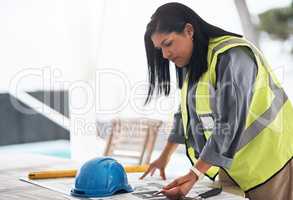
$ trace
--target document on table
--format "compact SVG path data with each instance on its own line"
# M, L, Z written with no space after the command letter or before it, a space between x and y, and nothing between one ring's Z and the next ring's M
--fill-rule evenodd
M98 198L90 198L96 200L127 200L131 199L136 200L146 199L151 200L167 200L166 196L160 195L152 195L158 191L171 180L163 181L158 178L154 177L147 177L143 180L139 180L140 174L133 173L128 175L128 181L134 190L134 192L130 193L119 194L108 197ZM74 184L74 178L67 178L47 179L31 180L27 178L19 178L23 181L42 187L65 194L70 196L70 192ZM202 193L212 189L209 187L210 181L204 178L203 180L196 184L188 194L185 200L193 199L198 195ZM212 200L242 200L246 198L238 196L226 192L222 192L218 195L207 199Z

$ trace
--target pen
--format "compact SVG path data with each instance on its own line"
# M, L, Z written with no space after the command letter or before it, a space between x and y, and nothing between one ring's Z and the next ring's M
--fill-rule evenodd
M152 196L157 196L161 194L162 194L163 189L162 191L162 189L158 191L153 193Z

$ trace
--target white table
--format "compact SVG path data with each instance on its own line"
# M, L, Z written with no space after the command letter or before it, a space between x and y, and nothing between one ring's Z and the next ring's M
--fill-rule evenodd
M19 180L20 177L26 177L29 172L34 171L53 169L57 169L78 168L79 164L74 162L70 160L40 155L34 154L20 154L12 153L10 154L6 152L5 154L0 152L0 200L11 199L17 199L21 200L26 199L34 200L35 199L53 200L75 199L74 197L42 187L38 186L25 182ZM135 185L134 182L133 175L129 175L129 180L130 184ZM235 198L228 198L231 199L242 199L235 196ZM222 199L219 195L217 199ZM73 177L71 181L73 183Z

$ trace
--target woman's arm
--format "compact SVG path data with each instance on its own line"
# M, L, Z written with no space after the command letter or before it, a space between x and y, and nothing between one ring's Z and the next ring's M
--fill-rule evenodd
M208 163L200 159L198 159L194 166L194 167L202 173L204 174L205 173L213 166Z
M254 85L257 73L257 67L251 50L246 47L236 47L230 49L219 57L217 66L216 67L217 76L216 91L214 99L216 103L215 110L215 126L212 135L207 141L199 157L206 162L215 166L219 166L225 168L230 168L234 156L237 150L237 146L241 135L245 129L246 118L248 113L252 98Z
M178 112L174 114L173 126L167 142L162 152L158 158L151 163L149 169L139 178L142 179L150 173L152 176L157 169L160 171L160 175L162 179L166 179L165 170L166 166L168 163L173 153L176 149L178 146L178 144L180 144L184 143L184 139L183 128L181 117L180 107L179 106Z
M167 185L163 187L162 191L160 192L162 193L170 199L180 199L187 194L195 183L199 180L200 176L201 175L191 169L187 174L176 179ZM204 161L199 159L194 166L196 171L200 171L200 173L204 173L212 166L210 165Z
M179 104L178 110L174 115L173 120L173 124L172 129L168 138L168 142L171 143L183 144L185 143L183 125L181 114L181 109Z
M169 160L171 156L178 146L178 144L177 143L173 143L168 141L165 146L160 156L160 157L165 158L168 160Z

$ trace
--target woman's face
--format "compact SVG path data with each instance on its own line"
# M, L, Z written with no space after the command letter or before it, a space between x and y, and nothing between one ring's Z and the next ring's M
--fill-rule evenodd
M154 33L151 38L155 47L156 48L161 50L164 58L169 60L176 64L177 67L182 67L188 64L190 60L192 54L193 48L193 28L191 24L186 24L184 31L181 33L172 32L170 33Z

